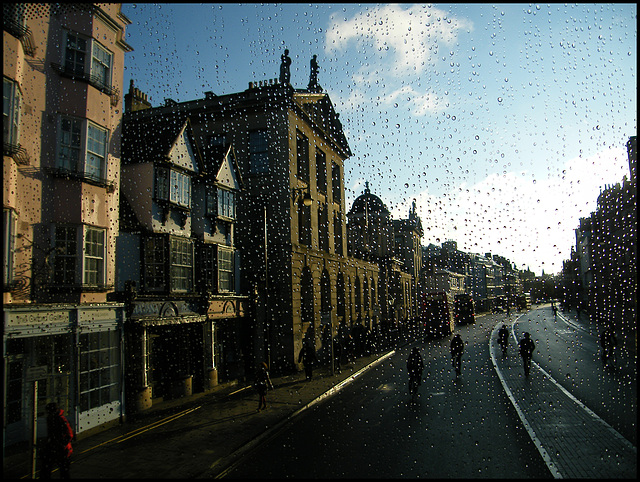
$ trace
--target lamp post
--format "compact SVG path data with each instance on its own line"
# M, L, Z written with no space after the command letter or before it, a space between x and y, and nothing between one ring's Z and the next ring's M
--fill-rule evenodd
M268 251L268 238L267 215L267 206L266 203L263 207L264 221L264 244L265 284L265 323L266 327L265 332L265 347L267 363L270 370L271 368L271 329L269 305L269 296Z

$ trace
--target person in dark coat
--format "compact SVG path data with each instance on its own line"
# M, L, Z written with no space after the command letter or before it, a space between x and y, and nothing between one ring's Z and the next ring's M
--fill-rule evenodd
M74 433L69 422L64 415L64 411L58 407L56 403L52 402L46 406L47 414L47 439L43 456L43 467L41 471L41 478L46 479L50 479L52 470L56 465L60 470L61 478L67 479L70 478L70 458L73 452L72 441L74 437Z
M415 381L415 387L416 391L421 384L422 379L422 375L424 368L424 362L418 347L413 347L412 351L407 361L407 370L409 374L409 384L410 388L414 386L414 379Z
M500 329L499 328L498 335L498 343L500 346L502 350L503 356L507 355L508 340L509 334L508 330L505 324L504 323Z
M518 345L520 354L523 360L525 376L528 377L531 363L532 355L535 350L535 344L531 338L529 333L525 332L523 337L520 341Z
M614 354L614 350L617 344L617 339L613 330L610 326L607 326L603 332L601 333L600 342L602 350L601 352L603 365L607 365L610 359Z
M256 375L255 386L258 392L259 396L259 405L257 411L267 408L266 399L266 393L268 389L272 389L274 388L269 376L268 367L266 363L262 363L262 365L258 369Z
M335 337L333 343L334 360L335 364L334 367L338 374L339 373L341 372L341 364L342 350L342 346L339 337Z
M316 355L315 350L311 343L307 341L303 345L298 358L298 362L302 362L304 366L305 370L306 379L311 381L313 372L313 366L317 359Z
M464 349L464 344L459 334L455 334L451 342L450 347L451 354L452 358L452 364L455 369L456 373L456 377L460 375L461 371L461 359Z

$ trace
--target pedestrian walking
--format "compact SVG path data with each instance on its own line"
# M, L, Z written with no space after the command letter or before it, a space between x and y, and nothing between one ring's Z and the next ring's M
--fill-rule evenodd
M464 344L459 334L455 334L451 342L450 347L451 354L452 358L452 364L455 370L457 378L461 373L461 359L464 349Z
M613 330L611 326L607 326L601 334L600 338L602 362L603 362L603 366L607 367L611 359L615 362L614 354L614 350L617 344L617 339Z
M46 406L47 414L47 440L44 448L43 459L43 466L41 470L41 478L50 480L52 469L57 466L60 471L61 478L70 479L70 458L73 452L72 443L74 436L74 432L70 424L64 415L64 411L58 407L56 403L52 402Z
M424 362L418 347L414 347L407 361L407 370L409 374L409 390L413 400L416 395L422 380L422 375L424 368Z
M337 373L341 373L341 364L342 350L342 346L339 337L335 337L333 343L334 364L335 362L334 368Z
M303 344L303 345L298 358L298 363L302 362L304 366L305 370L306 380L311 380L313 372L313 367L317 359L314 347L312 346L312 342L308 341Z
M523 361L525 376L528 377L530 369L531 363L532 355L535 349L535 344L531 338L529 333L525 332L523 337L520 341L518 345L519 347L519 351Z
M509 334L508 330L505 324L503 324L501 328L498 331L498 344L501 346L503 358L507 356L507 354L508 340Z
M267 408L266 399L266 393L268 389L272 389L274 388L269 376L268 368L267 364L263 362L258 368L256 373L255 386L258 392L259 396L259 403L257 411L260 411Z

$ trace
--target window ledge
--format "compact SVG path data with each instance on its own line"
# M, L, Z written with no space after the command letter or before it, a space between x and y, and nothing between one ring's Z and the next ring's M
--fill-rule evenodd
M62 76L75 80L86 82L94 87L98 90L110 96L112 106L116 106L118 104L120 93L118 89L112 86L106 85L100 81L100 79L85 72L79 73L67 68L68 67L55 63L50 63L53 69Z
M79 180L83 182L105 188L110 193L115 192L115 182L106 179L89 176L83 173L78 172L63 168L45 168L45 171L55 176L55 177L64 178L72 180Z

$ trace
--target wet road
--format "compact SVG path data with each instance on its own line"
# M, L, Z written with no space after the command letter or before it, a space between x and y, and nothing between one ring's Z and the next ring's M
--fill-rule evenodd
M412 403L407 392L406 360L412 345L399 349L395 355L368 372L338 394L294 420L225 473L225 477L349 477L396 478L400 477L529 478L550 477L550 473L520 422L497 377L489 357L488 336L498 319L495 314L478 319L475 325L459 327L457 331L466 343L461 377L457 380L450 364L449 337L419 345L426 365L419 401Z

